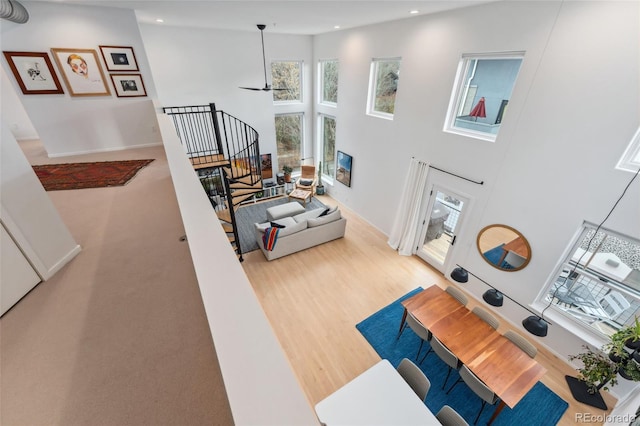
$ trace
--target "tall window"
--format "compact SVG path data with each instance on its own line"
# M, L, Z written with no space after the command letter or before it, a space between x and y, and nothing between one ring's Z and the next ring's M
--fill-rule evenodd
M623 156L619 162L617 168L624 170L630 171L636 173L640 167L640 128L638 128Z
M273 96L274 102L302 102L301 92L302 82L301 76L302 66L302 61L274 61L271 65Z
M593 225L585 223L569 254L558 269L552 282L543 294L543 302L551 305L579 323L605 335L611 335L624 326L633 324L635 317L640 315L640 241L624 235L602 228L598 229Z
M322 174L334 178L335 176L335 157L336 123L336 118L326 115L320 114L320 133L322 166Z
M338 62L334 60L327 60L325 61L320 61L319 65L320 85L320 102L326 104L333 106L337 105L338 97Z
M301 151L303 135L303 113L296 113L294 114L279 114L275 116L275 125L278 163L280 170L285 165L291 167L294 172L299 172L301 163Z
M497 135L502 122L506 116L509 102L522 61L523 53L507 53L495 55L463 55L458 68L455 86L453 90L444 130L489 141L495 141Z
M368 114L384 118L393 119L397 89L399 80L400 62L399 58L391 59L374 59L371 64L370 81L367 111Z

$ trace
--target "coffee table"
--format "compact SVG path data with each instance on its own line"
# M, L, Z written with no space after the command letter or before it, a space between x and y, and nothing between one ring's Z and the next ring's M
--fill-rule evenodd
M312 193L313 192L300 189L295 189L290 193L288 194L289 200L293 199L297 200L302 201L304 207L305 206L306 208L306 201L308 198L310 202L312 197Z

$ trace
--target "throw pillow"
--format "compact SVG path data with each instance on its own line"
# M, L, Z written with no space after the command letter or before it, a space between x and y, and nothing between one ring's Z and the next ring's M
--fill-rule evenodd
M299 179L299 184L305 186L309 186L313 183L313 179L301 179L303 178Z
M322 217L327 215L329 213L330 209L328 206L318 217Z
M280 229L287 227L284 225L282 225L276 222L272 222L274 221L270 222L271 227L277 228L281 228Z

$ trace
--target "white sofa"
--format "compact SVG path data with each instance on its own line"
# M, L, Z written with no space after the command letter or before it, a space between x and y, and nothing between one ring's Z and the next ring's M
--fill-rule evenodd
M285 227L278 230L278 235L274 248L270 251L265 248L263 238L265 230L271 226L270 222L255 224L255 238L266 259L270 261L323 243L343 237L346 229L346 219L342 217L339 208L330 209L323 217L324 208L318 208L290 217L284 217L273 222Z

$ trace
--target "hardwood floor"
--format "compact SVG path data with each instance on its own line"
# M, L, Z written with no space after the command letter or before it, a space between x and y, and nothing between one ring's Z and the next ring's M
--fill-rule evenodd
M404 294L420 286L424 287L434 284L444 287L451 284L440 273L415 256L407 257L399 255L387 245L385 236L355 214L341 206L342 215L348 219L345 237L268 263L260 250L244 254L243 267L312 406L377 362L380 358L355 327L357 323ZM565 374L576 375L575 369L540 346L537 359L548 371L541 381L570 404L559 425L574 425L577 413L589 413L602 416L602 412L573 400L564 378ZM328 205L339 204L328 196L319 196L320 200ZM616 400L604 392L605 399L611 408ZM503 332L511 327L502 319L499 331ZM470 308L479 302L470 297Z

